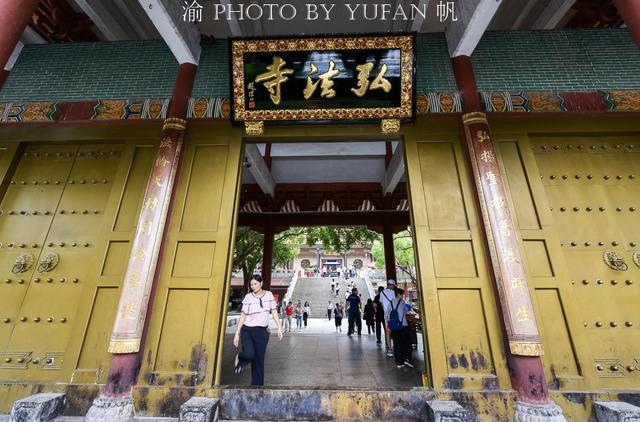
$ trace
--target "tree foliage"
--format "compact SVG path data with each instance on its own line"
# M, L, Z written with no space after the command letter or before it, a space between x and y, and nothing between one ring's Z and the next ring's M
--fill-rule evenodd
M300 227L288 229L274 236L273 265L285 265L300 253L298 246L302 244L313 245L321 243L325 249L330 249L340 253L350 250L355 244L370 247L379 236L378 234L362 227ZM244 287L247 292L250 279L258 265L262 261L264 242L263 235L247 227L238 227L236 231L236 238L233 263L234 269L242 269L244 276Z
M395 267L405 274L411 279L413 283L416 283L416 274L413 238L410 227L407 230L394 235L394 249ZM374 257L377 268L382 268L386 265L384 253L384 247L381 240L377 240L372 247L372 253Z

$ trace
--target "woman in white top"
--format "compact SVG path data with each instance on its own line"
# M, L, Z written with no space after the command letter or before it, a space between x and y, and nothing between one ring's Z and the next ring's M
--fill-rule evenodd
M268 326L270 313L273 317L278 327L278 337L281 341L283 336L281 322L277 310L276 300L271 292L262 289L262 278L258 275L254 275L250 283L251 292L247 294L243 300L241 314L233 341L234 346L238 348L242 338L242 351L237 354L234 363L234 370L236 374L240 374L244 366L250 363L252 368L251 379L251 385L264 385L264 359L269 336Z

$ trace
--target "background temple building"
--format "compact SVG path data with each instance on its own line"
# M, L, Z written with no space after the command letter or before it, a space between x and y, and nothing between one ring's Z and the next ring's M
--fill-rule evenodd
M378 420L581 421L640 420L640 0L400 0L403 6L426 4L427 15L413 20L349 20L340 2L330 20L306 20L304 12L291 20L213 20L213 6L239 2L155 0L0 0L0 261L0 418L13 411L13 420L47 420L55 414L95 421L130 421L134 415L205 421L214 413L222 420ZM234 240L239 227L250 227L265 238L261 270L267 288L280 286L272 266L274 237L289 227L365 227L382 235L386 262L394 262L394 235L409 233L416 262L416 369L385 369L384 351L361 340L323 333L333 350L314 346L314 356L296 361L298 379L283 376L288 359L277 353L278 347L319 341L290 335L269 345L266 388L244 388L227 377L235 354L230 338L237 317L228 306L232 291ZM316 246L302 250L279 297L310 297L323 278L297 278L305 258L313 266L318 258ZM371 264L369 252L354 247L345 264ZM356 280L365 300L374 294L368 272ZM324 254L320 263L332 265L345 257ZM397 277L395 265L388 265L380 280ZM338 354L344 351L369 353L367 360ZM443 16L445 3L454 3L455 16Z

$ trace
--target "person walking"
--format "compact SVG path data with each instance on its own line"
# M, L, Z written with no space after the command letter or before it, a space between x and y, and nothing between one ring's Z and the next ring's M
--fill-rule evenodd
M243 300L241 314L233 341L234 347L238 348L242 343L242 349L236 356L234 363L234 372L239 375L247 364L251 364L251 385L264 385L264 363L266 350L269 338L269 314L272 315L277 325L278 339L282 340L283 335L281 323L277 310L277 303L272 293L262 289L262 279L259 275L255 275L250 282L251 292L246 295Z
M392 340L388 326L389 319L389 315L391 310L391 303L395 296L395 289L397 288L397 284L395 280L389 279L387 282L387 287L380 294L380 302L382 303L384 311L385 324L386 328L385 333L385 338L387 353L387 357L393 357L392 344Z
M333 312L334 306L332 302L328 300L327 311L328 320L331 321L331 317Z
M385 330L384 309L382 303L380 302L380 298L381 292L385 289L381 285L378 289L378 294L375 295L373 303L374 303L375 315L376 344L382 344L381 339L381 333Z
M285 323L285 332L291 332L292 324L293 308L294 310L293 305L291 301L289 301L286 308L285 309L286 316Z
M389 319L389 326L393 339L393 343L394 355L397 367L401 368L405 366L413 368L408 324L407 317L407 305L403 298L404 293L403 289L397 288L395 291L395 296L391 304L391 309Z
M362 330L362 325L360 309L361 303L358 293L357 288L353 287L351 295L347 298L347 302L349 306L348 311L348 334L349 336L355 333L355 326L357 326L358 331L357 333L360 337Z
M303 315L303 308L301 302L302 301L298 301L295 308L295 314L297 327L298 331L301 331L302 327Z
M343 315L343 311L339 303L336 303L335 306L334 310L335 322L336 332L341 332L341 328Z
M305 302L303 310L303 314L304 328L307 328L308 324L308 319L310 312L310 306L308 301L305 301Z
M375 315L374 305L372 299L368 299L363 312L363 317L366 322L367 327L368 335L375 333L375 329L374 325Z
M335 290L335 280L333 277L331 280L331 288L332 294Z
M336 288L335 293L336 293L336 297L338 297L340 289L340 283L339 280L336 284Z

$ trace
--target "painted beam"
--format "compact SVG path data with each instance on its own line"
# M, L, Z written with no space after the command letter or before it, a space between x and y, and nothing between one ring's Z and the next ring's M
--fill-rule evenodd
M248 169L251 174L259 185L263 192L273 197L275 196L275 186L276 184L271 173L256 144L247 144L245 148L245 154L250 165Z
M110 2L106 2L102 0L72 0L92 21L103 36L109 41L116 41L136 39L137 35L135 31L117 8L111 7Z
M532 29L555 29L560 23L575 3L576 0L551 0L533 24Z
M382 186L384 194L389 194L393 192L404 174L405 170L403 153L404 155L402 143L399 142L386 170Z
M450 55L451 57L464 56L471 56L481 38L501 4L503 0L469 0L464 2L456 2L456 9L455 9L457 21L450 20L445 30L446 37Z
M171 0L138 0L153 23L180 64L189 63L198 65L201 52L200 39L201 35L195 23L186 21L183 18L182 2Z
M290 213L239 213L238 220L238 226L246 226L259 228L264 226L266 220L273 226L278 227L317 226L356 226L379 227L381 232L383 226L388 225L394 227L394 232L400 231L399 228L406 231L406 227L411 224L408 211L372 211L368 212L350 211L340 211L336 212L312 212Z

